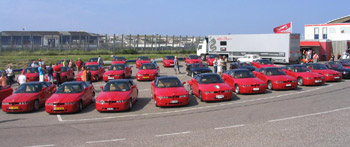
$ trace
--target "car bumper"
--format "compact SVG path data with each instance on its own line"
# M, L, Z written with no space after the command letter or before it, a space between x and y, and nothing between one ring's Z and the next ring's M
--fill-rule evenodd
M304 79L304 83L302 84L307 85L322 85L326 82L325 81L324 79ZM319 82L317 82L317 80L322 80Z
M326 82L331 81L341 81L342 80L342 76L325 76L325 80Z
M106 81L117 79L122 79L122 76L104 76L103 79L103 81L108 82Z
M174 63L169 62L171 63L167 62L163 62L163 66L166 67L173 67L174 65Z
M297 87L297 82L292 82L294 83L272 83L273 85L273 89L282 90L292 89L296 89Z
M203 93L202 96L203 101L219 101L228 100L232 99L232 94L233 96L232 92L228 92L224 93Z
M51 105L45 105L45 111L48 113L59 114L64 113L68 113L77 112L79 110L79 106L78 105L80 104L76 103L78 104L68 105L59 105L55 106ZM56 110L54 109L59 109L62 108L61 110Z
M25 112L32 111L34 107L34 103L29 103L31 104L25 104L21 105L17 104L13 105L12 104L8 105L2 105L2 110L5 112Z
M254 93L263 93L265 92L267 87L265 86L248 87L244 87L240 86L240 88L239 86L240 90L239 92L243 94Z
M154 80L156 76L154 75L152 76L136 76L136 78L138 81L142 80L146 81L150 80Z
M189 97L184 97L186 98L166 98L162 99L156 98L157 104L157 105L162 107L169 106L181 106L188 105L189 103Z
M123 103L110 103L100 104L96 103L95 106L96 106L96 110L101 112L104 111L121 111L128 110L129 108L129 102L125 102Z

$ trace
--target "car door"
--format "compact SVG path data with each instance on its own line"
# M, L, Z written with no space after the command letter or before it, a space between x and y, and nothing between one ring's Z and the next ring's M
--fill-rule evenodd
M199 86L199 81L198 83L199 79L200 81L199 76L194 77L196 78L192 78L192 90L193 94L197 95L198 97L199 93L199 89L200 91Z
M153 80L151 84L151 94L153 99L155 99L155 96L154 98L156 90L155 84L155 80Z

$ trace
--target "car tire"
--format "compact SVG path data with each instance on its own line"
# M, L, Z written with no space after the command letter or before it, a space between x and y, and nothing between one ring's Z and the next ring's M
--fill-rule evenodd
M78 111L81 112L83 111L83 104L81 100L80 99L79 104L78 108L79 106Z
M304 85L303 80L301 77L298 77L297 82L299 86L303 86Z
M238 85L236 83L235 88L235 93L238 94L240 93L240 90Z
M132 97L131 99L130 97L129 104L129 111L131 111L133 107Z
M273 89L273 86L271 81L268 81L268 89L271 90Z
M203 100L201 91L199 91L199 98L201 102L205 102Z
M40 107L39 101L37 100L34 101L34 105L33 109L34 111L38 111Z

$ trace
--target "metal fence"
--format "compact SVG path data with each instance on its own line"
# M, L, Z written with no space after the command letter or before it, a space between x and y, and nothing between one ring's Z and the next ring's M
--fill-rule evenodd
M80 50L84 51L101 50L116 51L126 49L132 49L140 51L148 51L171 50L189 50L196 49L199 43L205 37L197 36L186 36L164 35L139 35L141 34L134 35L130 34L126 35L125 34L119 35L114 34L112 35L97 35L93 36L71 35L67 34L63 35L49 35L45 34L41 35L36 33L35 37L27 32L26 31L26 35L17 35L21 33L17 33L16 35L4 35L5 33L0 33L0 53L6 51L59 51Z

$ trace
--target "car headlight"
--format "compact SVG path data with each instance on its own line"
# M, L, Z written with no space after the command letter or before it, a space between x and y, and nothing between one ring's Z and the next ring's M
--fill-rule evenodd
M232 92L232 90L224 90L226 91L222 91L225 93Z
M117 103L124 103L128 101L127 99L125 100L114 101Z
M106 102L102 100L100 101L96 101L96 103L103 104Z
M205 91L203 92L207 94L211 93L215 93L215 91Z
M183 98L189 96L187 95L180 95L179 98Z
M172 98L172 96L158 96L159 99L170 98Z
M69 103L64 103L64 105L73 105L77 103L78 102L67 102Z
M28 102L19 102L19 105L29 104L31 101L26 101Z
M284 83L284 81L274 81L274 83Z
M239 85L242 87L250 87L252 85Z
M2 105L9 105L9 103L7 102L3 102Z
M47 103L44 105L50 105L51 106L55 104L53 103Z
M346 70L345 72L344 70L343 74L347 74Z

